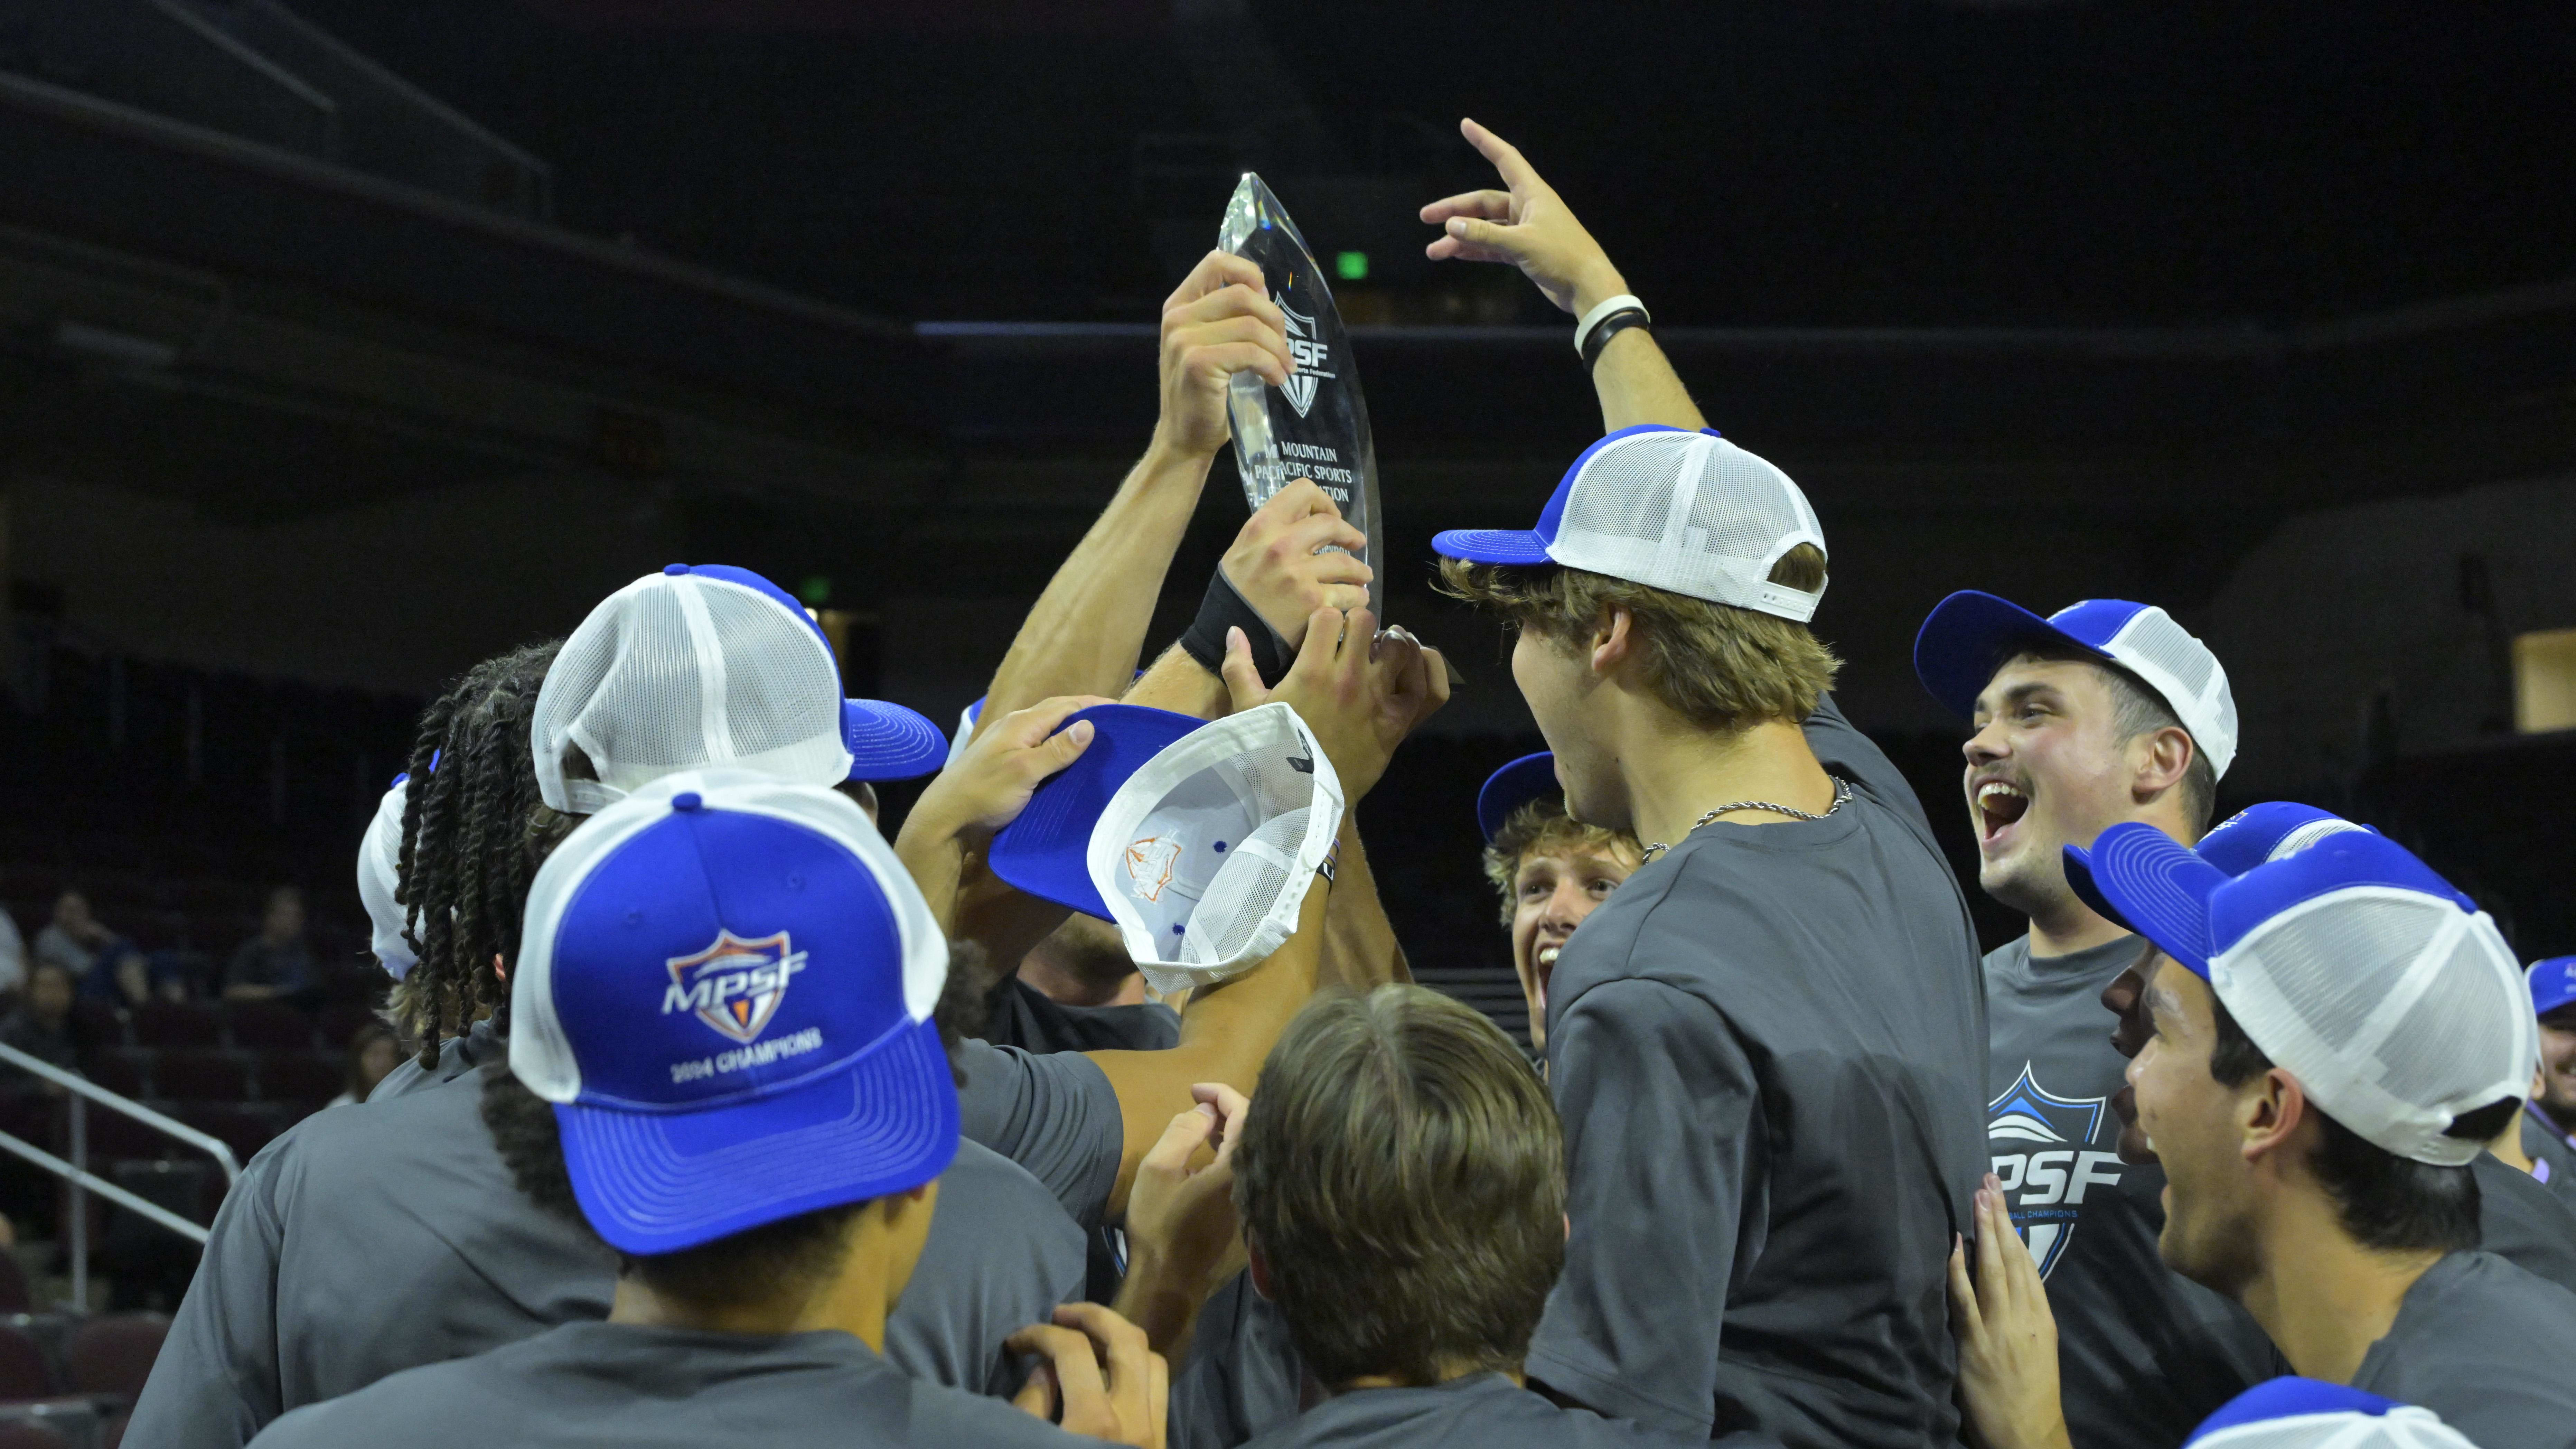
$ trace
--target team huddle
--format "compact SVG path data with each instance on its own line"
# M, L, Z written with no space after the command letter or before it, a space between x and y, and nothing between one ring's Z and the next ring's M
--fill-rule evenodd
M1839 661L1811 628L1829 573L1823 523L1785 473L1709 429L1609 258L1514 149L1468 122L1505 185L1425 206L1432 259L1511 263L1572 316L1604 419L1531 528L1442 532L1437 586L1512 628L1511 673L1550 749L1498 772L1473 805L1542 1065L1478 1012L1414 985L1372 877L1357 810L1451 687L1441 655L1373 616L1361 535L1310 481L1255 510L1182 638L1149 656L1151 615L1227 425L1231 379L1287 384L1298 362L1256 265L1212 252L1165 303L1154 441L1048 585L954 735L898 704L845 698L828 638L795 599L743 568L677 564L618 589L561 639L486 660L435 701L357 859L395 1027L416 1051L362 1103L313 1115L257 1156L230 1194L128 1431L138 1446L712 1445L1643 1446L1724 1439L1785 1449L2576 1444L2576 957L2523 968L2479 906L2369 824L2279 802L2210 822L2239 728L2222 662L2157 606L2091 599L2046 615L1979 591L1952 594L1920 626L1917 675L1959 719L1983 891L2030 920L2026 935L1981 958L1966 899L1908 782L1834 704ZM890 840L872 784L927 778Z

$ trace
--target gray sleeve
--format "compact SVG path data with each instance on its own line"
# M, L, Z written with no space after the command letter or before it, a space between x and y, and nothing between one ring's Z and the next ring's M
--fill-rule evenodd
M1698 998L1653 980L1623 979L1593 987L1571 1002L1550 1034L1552 1086L1566 1138L1570 1231L1564 1268L1526 1359L1528 1376L1606 1415L1705 1438L1712 1428L1721 1318L1733 1282L1759 1155L1754 1076L1742 1049L1714 1008ZM1759 1241L1744 1244L1746 1260L1759 1251Z
M1033 1054L968 1039L956 1057L966 1080L960 1089L962 1135L1015 1162L1051 1190L1066 1211L1085 1232L1099 1226L1124 1153L1125 1125L1116 1095L1105 1074L1087 1057L1074 1053Z
M1296 1419L1301 1412L1304 1371L1278 1307L1252 1289L1248 1272L1238 1274L1204 1304L1186 1361L1175 1369L1166 1434L1168 1449L1231 1449Z
M958 1157L941 1178L927 1243L886 1329L885 1356L912 1377L976 1393L1008 1396L1018 1388L1022 1370L1002 1343L1022 1327L1048 1321L1055 1306L1081 1298L1087 1265L1085 1236L1046 1188L1018 1166L971 1141L961 1143Z
M281 1397L275 1313L277 1270L282 1234L273 1187L278 1174L295 1166L283 1140L279 1150L256 1157L228 1194L217 1214L204 1254L140 1394L126 1434L128 1442L168 1449L238 1449L280 1412Z
M1929 840L1931 828L1920 800L1910 782L1878 746L1849 722L1830 693L1820 696L1815 710L1804 723L1803 733L1817 760L1832 772L1850 779L1919 827Z
M915 1380L911 1385L910 1417L905 1443L918 1449L947 1449L951 1446L971 1446L975 1449L1075 1449L1075 1445L1098 1449L1105 1441L1073 1434L1038 1419L1003 1400L972 1395Z

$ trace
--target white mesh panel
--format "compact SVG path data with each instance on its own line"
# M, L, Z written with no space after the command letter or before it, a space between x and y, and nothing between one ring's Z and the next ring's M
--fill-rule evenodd
M1266 821L1247 839L1231 849L1189 918L1180 954L1182 964L1211 966L1243 953L1270 917L1295 868L1295 856L1307 831L1309 811L1299 808Z
M2239 731L2237 712L2225 674L2214 654L2160 608L2144 608L2110 642L2109 652L2160 691L2210 760L2216 774L2222 776L2232 762Z
M839 733L841 700L838 676L827 647L789 609L742 586L683 575L652 575L626 587L596 608L564 645L544 684L534 716L534 748L542 797L558 810L589 810L676 770L731 764L813 784L836 784L850 764ZM561 761L567 744L586 755L604 792L564 778Z
M2527 1091L2535 1053L2515 965L2489 919L2415 892L2365 887L2333 893L2285 912L2214 962L2219 994L2255 1043L2300 1081L2322 1110L2385 1150L2422 1161L2459 1166L2471 1161L2484 1144L2442 1136L2454 1115Z
M1726 441L1694 433L1656 432L1606 442L1586 463L1569 491L1550 554L1557 562L1695 597L1806 621L1822 594L1769 584L1768 573L1781 557L1801 542L1824 548L1821 530L1803 495L1780 469Z

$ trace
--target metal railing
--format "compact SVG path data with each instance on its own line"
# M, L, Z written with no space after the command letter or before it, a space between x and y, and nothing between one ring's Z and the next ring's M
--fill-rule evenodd
M0 1131L0 1148L64 1179L70 1187L66 1229L72 1302L85 1309L88 1304L88 1230L86 1194L91 1192L201 1246L209 1239L210 1230L88 1170L86 1103L91 1101L208 1154L224 1172L227 1191L240 1175L240 1164L229 1146L221 1140L14 1047L0 1043L0 1062L67 1090L69 1161L11 1134Z

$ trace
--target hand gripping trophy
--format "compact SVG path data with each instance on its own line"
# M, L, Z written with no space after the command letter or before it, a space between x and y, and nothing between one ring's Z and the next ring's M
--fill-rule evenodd
M1232 376L1228 401L1235 456L1250 505L1256 509L1295 478L1309 478L1329 495L1348 521L1368 538L1362 561L1378 571L1383 549L1370 423L1344 327L1315 256L1274 195L1256 174L1246 173L1227 204L1218 247L1260 265L1271 300L1284 312L1289 345L1297 370L1275 389L1249 370ZM1382 595L1375 580L1370 585L1370 606L1383 618Z

